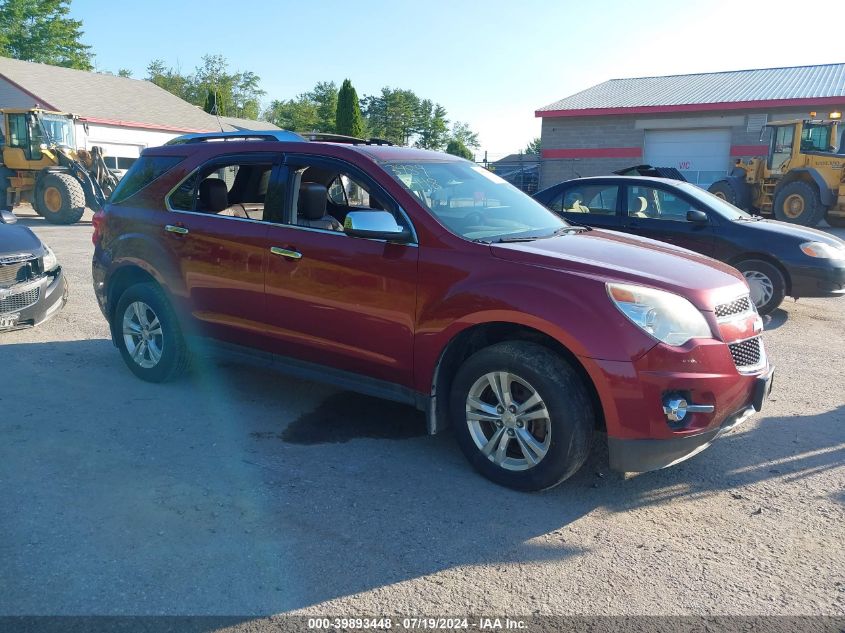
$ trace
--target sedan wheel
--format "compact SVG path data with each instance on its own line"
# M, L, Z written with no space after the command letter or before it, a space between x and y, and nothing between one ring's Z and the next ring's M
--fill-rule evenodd
M774 291L774 285L771 279L766 275L758 271L750 270L743 273L746 280L749 285L751 299L758 309L771 301Z
M547 455L551 441L551 425L547 408L542 398L530 384L518 376L504 371L486 373L473 384L466 399L466 422L475 445L488 459L506 470L521 471L534 467Z
M127 306L123 316L123 333L124 343L131 359L141 367L147 369L155 367L160 361L162 356L164 343L163 331L158 317L152 308L142 301L135 301Z

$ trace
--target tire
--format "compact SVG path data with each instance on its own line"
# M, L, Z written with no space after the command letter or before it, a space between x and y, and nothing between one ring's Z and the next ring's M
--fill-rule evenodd
M459 369L452 383L450 399L450 411L458 442L466 457L477 471L495 483L518 490L537 491L553 487L571 476L583 465L589 453L595 416L587 388L580 376L561 356L538 344L526 342L504 342L483 349L467 359ZM493 389L490 377L510 376L506 396L498 398ZM536 404L527 407L521 416L504 409L510 402L518 413L518 403L526 404L532 393L541 399ZM484 445L490 447L489 457L481 450Z
M741 192L737 190L734 184L730 180L724 179L712 183L708 189L709 192L721 198L730 204L742 208L742 199Z
M131 286L121 295L111 319L111 325L123 360L134 374L143 380L156 383L173 380L185 371L190 361L190 355L176 314L159 285L147 282ZM157 318L159 328L155 327Z
M68 225L79 221L85 210L85 195L79 182L71 174L54 172L43 175L37 183L34 208L51 224Z
M783 301L786 290L786 283L783 275L779 269L771 263L761 260L744 260L734 266L742 272L751 289L751 298L760 314L768 314L775 310Z
M825 219L828 224L832 227L837 228L845 228L845 216L838 215L833 215L829 209L825 215Z
M782 221L810 227L815 226L824 217L825 209L821 202L819 191L815 185L802 181L793 181L782 186L775 196L773 208L773 212L776 219Z

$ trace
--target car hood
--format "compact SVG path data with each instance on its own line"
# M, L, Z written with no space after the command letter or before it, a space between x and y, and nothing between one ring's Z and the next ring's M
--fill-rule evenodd
M25 253L31 253L34 255L40 253L42 249L41 240L27 227L13 224L11 225L0 224L0 258L7 256Z
M813 241L826 243L832 246L845 247L845 241L835 236L820 230L775 220L765 219L754 221L733 221L733 224L746 227L750 230L765 232L782 236L787 236L794 237L797 242Z
M614 232L594 230L527 242L499 243L491 245L493 255L502 259L590 276L599 280L640 284L670 291L685 297L701 310L712 310L714 306L731 300L748 291L742 275L732 267L710 258L688 250L646 238Z

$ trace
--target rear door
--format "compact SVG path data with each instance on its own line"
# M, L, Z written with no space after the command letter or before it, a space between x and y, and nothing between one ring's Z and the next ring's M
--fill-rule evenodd
M626 211L624 226L625 231L685 248L710 256L714 255L714 243L712 219L706 223L691 222L686 217L690 210L706 211L675 189L658 184L632 182L625 185L623 199Z
M274 205L282 202L267 195L279 170L280 156L267 154L220 156L199 167L167 196L168 211L160 228L164 236L163 242L180 269L185 294L184 298L200 334L237 344L259 347L263 346L264 283L268 254L265 244L268 225L262 221L264 213L269 213ZM200 195L203 180L222 180L226 185L226 209L209 208ZM249 209L251 215L242 212L245 207Z
M599 228L618 230L623 229L623 220L621 212L619 186L611 181L605 181L585 180L566 183L544 203L550 209L565 219L576 224L582 224Z

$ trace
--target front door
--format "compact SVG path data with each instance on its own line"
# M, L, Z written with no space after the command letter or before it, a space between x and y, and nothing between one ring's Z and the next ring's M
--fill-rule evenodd
M688 212L697 208L677 191L643 184L629 184L625 186L626 194L625 199L627 212L625 231L685 248L709 256L714 255L714 242L712 226L709 222L703 223L692 222L687 219Z
M397 221L408 223L396 204L383 190L347 163L301 157L286 159L289 171L287 209L281 222L268 228L264 250L270 254L266 277L266 318L274 352L387 382L412 386L413 338L416 306L418 249L416 244L399 244L347 236L343 231L337 217L353 209L362 212L374 209L388 210L397 215ZM348 188L342 196L337 193L340 186Z

